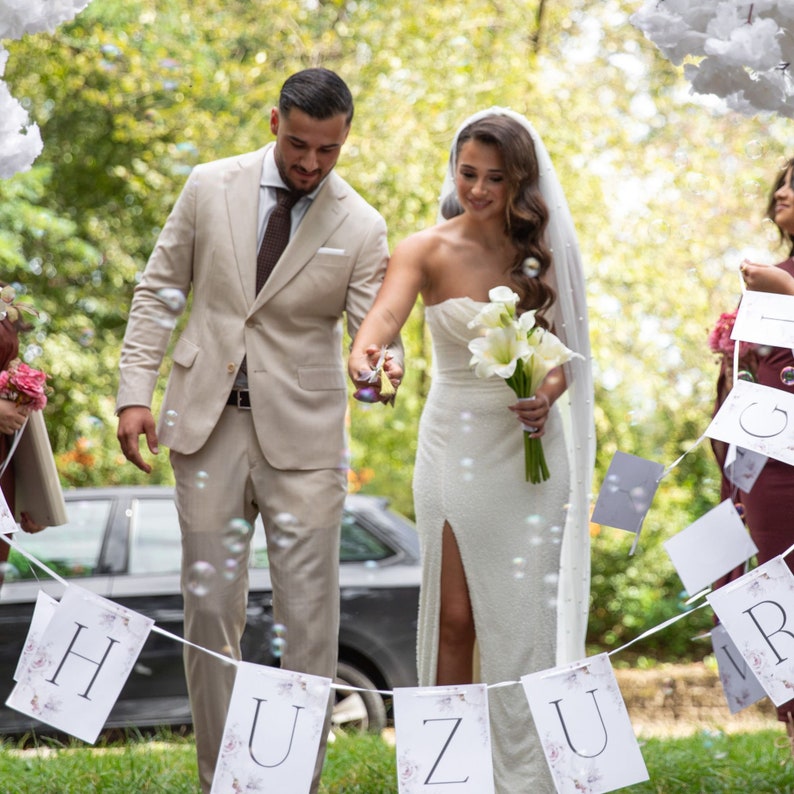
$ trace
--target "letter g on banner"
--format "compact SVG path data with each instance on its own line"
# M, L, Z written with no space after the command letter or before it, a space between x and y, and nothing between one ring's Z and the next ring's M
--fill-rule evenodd
M788 412L776 405L771 411L767 411L757 402L752 402L742 411L739 417L739 425L743 431L756 438L772 438L782 434L788 426Z

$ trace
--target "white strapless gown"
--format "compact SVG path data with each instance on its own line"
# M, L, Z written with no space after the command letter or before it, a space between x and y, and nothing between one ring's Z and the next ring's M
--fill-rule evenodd
M522 675L555 666L558 574L566 503L569 493L569 469L561 419L553 407L542 442L551 478L536 486L525 481L522 428L508 407L517 398L501 377L478 378L469 364L468 342L476 332L466 326L484 304L465 298L456 298L425 308L433 343L433 380L420 423L413 489L417 523L423 552L423 575L419 613L418 661L420 686L436 685L442 528L447 521L455 534L466 573L476 628L482 683L518 682ZM521 685L489 689L495 782L497 794L541 794L555 791Z

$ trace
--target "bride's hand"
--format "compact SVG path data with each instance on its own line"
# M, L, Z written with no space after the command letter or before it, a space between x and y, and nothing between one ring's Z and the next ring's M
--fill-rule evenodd
M517 415L518 420L529 432L531 437L537 438L543 436L550 409L550 399L544 392L538 392L535 396L527 398L520 398L518 402L508 408Z
M0 398L0 433L5 434L11 434L22 428L29 413L24 407L17 405L15 401Z
M365 402L376 402L393 403L396 390L402 380L403 370L393 359L391 354L387 352L381 363L381 348L375 345L370 345L365 349L363 357L351 355L348 362L349 374L357 388L354 396L358 399ZM382 368L381 375L373 380L369 380L378 367L380 361ZM382 380L383 374L388 380L391 388L385 389Z

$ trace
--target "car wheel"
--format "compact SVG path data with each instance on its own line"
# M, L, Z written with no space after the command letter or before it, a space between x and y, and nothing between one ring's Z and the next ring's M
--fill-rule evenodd
M335 690L335 703L332 716L332 727L334 731L362 732L379 733L386 727L387 719L385 704L374 683L363 673L347 663L339 662L337 669L337 674L334 683L368 691Z

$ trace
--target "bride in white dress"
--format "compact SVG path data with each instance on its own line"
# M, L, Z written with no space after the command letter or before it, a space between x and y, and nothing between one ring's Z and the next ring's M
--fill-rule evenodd
M351 377L360 384L373 365L381 345L395 337L421 294L433 342L433 380L420 424L414 483L414 502L423 558L418 640L419 683L424 686L472 683L476 674L486 684L514 684L489 688L495 787L499 794L554 792L554 788L519 680L522 675L583 657L589 594L589 492L593 461L592 382L583 272L569 211L545 148L527 119L503 108L492 108L468 118L455 137L442 196L442 222L401 242L395 249L380 294L354 340L349 363ZM519 403L502 378L477 379L470 364L469 342L477 332L467 326L488 299L490 289L504 284L520 295L519 311L534 309L570 349L584 356L550 372L532 401ZM542 438L551 478L534 486L524 480L523 424L536 429L533 435ZM402 373L387 364L386 373L397 384Z

